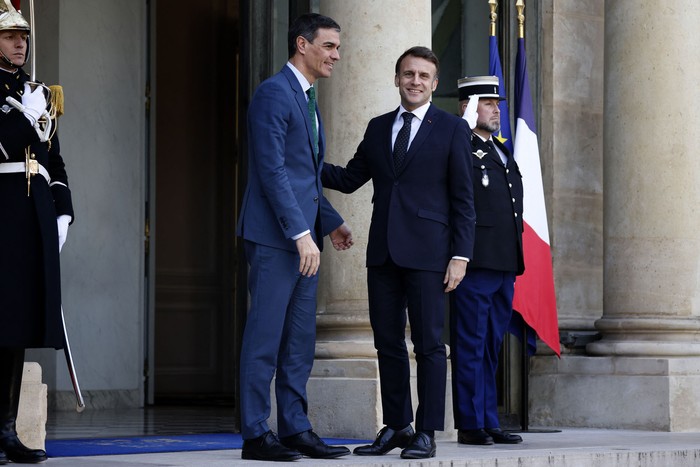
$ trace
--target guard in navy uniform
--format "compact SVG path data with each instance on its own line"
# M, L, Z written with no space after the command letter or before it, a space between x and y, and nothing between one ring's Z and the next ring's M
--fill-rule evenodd
M524 271L522 244L523 185L517 164L508 150L494 135L500 131L499 82L495 75L461 78L458 82L461 113L472 127L470 161L473 171L473 184L476 225L475 244L467 275L453 293L451 300L451 355L454 414L459 443L482 445L497 443L512 444L522 442L522 437L500 430L497 407L496 376L500 349L511 316L515 277Z
M19 440L15 429L26 348L63 348L64 344L61 310L59 252L66 238L68 226L73 218L72 201L55 127L54 115L46 87L28 83L29 77L22 68L27 59L30 26L9 0L0 0L0 201L0 275L0 430L0 463L37 463L47 460L44 450L26 448Z

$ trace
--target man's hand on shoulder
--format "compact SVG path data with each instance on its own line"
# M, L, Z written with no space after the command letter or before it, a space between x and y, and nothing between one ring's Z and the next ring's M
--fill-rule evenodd
M346 250L350 248L354 243L351 230L347 225L344 223L329 234L333 247L338 251Z

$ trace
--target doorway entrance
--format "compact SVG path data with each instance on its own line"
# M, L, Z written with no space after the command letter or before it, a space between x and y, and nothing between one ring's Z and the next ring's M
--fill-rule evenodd
M149 168L151 172L150 199L151 254L149 280L154 282L153 316L148 338L152 340L147 373L147 402L157 404L234 404L236 383L237 339L235 308L235 223L237 146L237 115L239 36L239 2L228 0L152 0L150 5L151 23L151 98L152 140Z

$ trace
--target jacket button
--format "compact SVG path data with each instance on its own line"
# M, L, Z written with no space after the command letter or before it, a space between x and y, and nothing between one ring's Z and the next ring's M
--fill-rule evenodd
M315 196L313 199L314 202L317 203L319 198L317 197L319 196Z

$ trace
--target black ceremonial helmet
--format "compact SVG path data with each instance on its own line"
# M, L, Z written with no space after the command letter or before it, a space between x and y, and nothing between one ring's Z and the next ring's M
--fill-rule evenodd
M19 0L14 0L15 5L11 0L0 0L0 31L15 30L30 32L30 26L29 24L19 11ZM6 57L0 53L0 59L8 65L14 68L18 68ZM25 64L29 56L29 44L27 44L27 52L25 55Z

